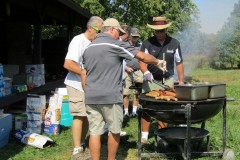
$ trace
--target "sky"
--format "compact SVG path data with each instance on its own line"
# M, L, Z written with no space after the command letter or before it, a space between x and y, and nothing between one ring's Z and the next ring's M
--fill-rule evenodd
M200 12L200 16L199 14L200 20L200 24L202 28L200 30L205 33L216 33L221 29L223 25L227 20L230 16L230 14L233 10L235 2L236 3L238 3L239 0L192 0L192 2L196 4Z

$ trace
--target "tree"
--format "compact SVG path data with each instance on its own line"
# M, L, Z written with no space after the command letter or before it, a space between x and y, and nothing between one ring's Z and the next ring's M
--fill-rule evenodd
M83 7L89 10L94 15L98 15L104 19L108 17L113 17L119 20L122 24L125 23L129 24L131 26L135 26L139 28L141 33L141 40L145 40L152 35L152 30L146 26L147 23L151 23L153 16L165 15L173 24L168 28L168 33L174 37L176 37L181 43L181 47L183 52L183 56L188 57L190 62L194 61L189 68L194 69L195 67L199 67L199 63L203 64L204 63L209 60L206 55L209 55L209 51L214 49L209 49L212 43L210 40L206 40L206 35L205 35L199 31L200 26L198 22L198 15L199 11L194 3L189 0L124 0L84 0L74 0L77 2ZM194 64L195 66L191 66Z
M239 67L240 65L240 40L240 0L239 1L239 2L234 5L234 8L230 16L227 21L223 26L222 28L218 33L217 41L218 45L218 49L220 53L220 62L224 65L226 66L226 63L229 63L232 69L236 63Z
M140 31L141 35L140 39L144 40L152 36L152 29L147 27L147 23L151 24L153 16L165 15L172 24L168 29L168 33L172 36L177 38L181 43L181 47L183 51L183 56L193 58L188 61L195 60L198 67L198 63L204 59L207 52L205 45L201 42L206 42L206 44L211 44L206 41L205 35L202 34L199 30L200 26L197 21L199 12L195 4L189 0L128 0L73 0L77 3L82 7L90 11L93 15L97 15L105 19L111 17L118 19L121 24L127 24L131 26L138 27ZM51 38L58 37L62 32L64 28L58 27L56 28L55 26L44 29L45 34L44 34L46 38ZM82 31L77 30L76 35ZM199 57L194 56L199 54ZM67 29L64 30L67 31Z
M183 28L193 21L195 16L197 15L198 11L195 4L190 1L192 0L153 0L155 1L149 0L74 0L78 3L83 7L89 10L94 15L98 15L104 19L109 17L113 17L119 20L122 24L125 23L131 26L135 26L139 28L141 33L141 39L143 40L149 37L152 33L151 29L147 28L146 25L147 23L151 23L153 16L164 15L174 24L167 30L171 35L175 32L183 30Z

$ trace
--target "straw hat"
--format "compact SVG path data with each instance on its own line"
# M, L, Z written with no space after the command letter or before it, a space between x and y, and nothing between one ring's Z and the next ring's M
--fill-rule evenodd
M172 23L167 23L166 21L166 17L153 17L153 20L154 24L153 25L147 24L148 27L154 29L155 30L159 30L167 28L170 26L171 26Z

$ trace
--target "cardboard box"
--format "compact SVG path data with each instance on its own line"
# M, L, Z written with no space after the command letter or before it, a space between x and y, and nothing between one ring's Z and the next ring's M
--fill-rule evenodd
M27 98L26 115L27 113L27 131L33 133L37 133L41 134L43 129L43 122L42 120L43 114L46 108L46 95L35 95L29 94Z
M4 115L0 117L0 148L1 148L8 144L9 140L9 136L12 129L12 115L10 114L4 114Z
M0 87L3 88L4 88L4 82L3 78L0 78Z
M27 132L33 133L36 133L41 134L43 131L43 122L40 120L27 120L27 130L26 128Z
M15 74L13 77L13 84L16 85L26 85L27 83L27 74Z
M3 66L0 62L0 74L2 77L4 73L3 69Z
M3 97L4 95L4 88L2 87L0 87L0 97Z
M28 76L27 74L27 84L30 84L32 83L36 86L34 87L38 87L44 85L45 85L45 76L41 74L37 74L33 75L29 74Z
M7 77L3 77L3 84L4 88L11 88L12 86L12 78Z
M3 93L3 97L6 96L13 94L12 93L12 88L10 87L8 88L4 88Z
M43 110L46 109L46 95L39 95L29 94L27 98L27 101L26 112L29 112L42 113Z
M30 65L26 65L25 68L27 74L40 74L44 75L45 73L44 64L34 64Z
M19 65L3 65L3 73L4 77L8 77L13 78L13 77L15 74L19 74Z

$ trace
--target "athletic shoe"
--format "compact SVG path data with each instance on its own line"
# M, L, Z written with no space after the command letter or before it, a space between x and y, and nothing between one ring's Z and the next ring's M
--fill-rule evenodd
M129 115L127 114L125 114L123 118L123 123L125 123L129 122Z
M71 156L71 160L90 160L91 158L90 152L89 149L87 149L83 151L81 150L80 149L78 153Z
M132 118L137 118L138 114L137 116L137 113L132 113Z
M120 134L121 137L126 136L127 133L125 131L121 131Z
M90 154L88 150L85 154L86 146L85 144L81 144L80 149L77 151L79 152L71 156L71 160L84 160L90 156Z
M143 145L147 144L148 140L145 138L141 138L141 144Z

